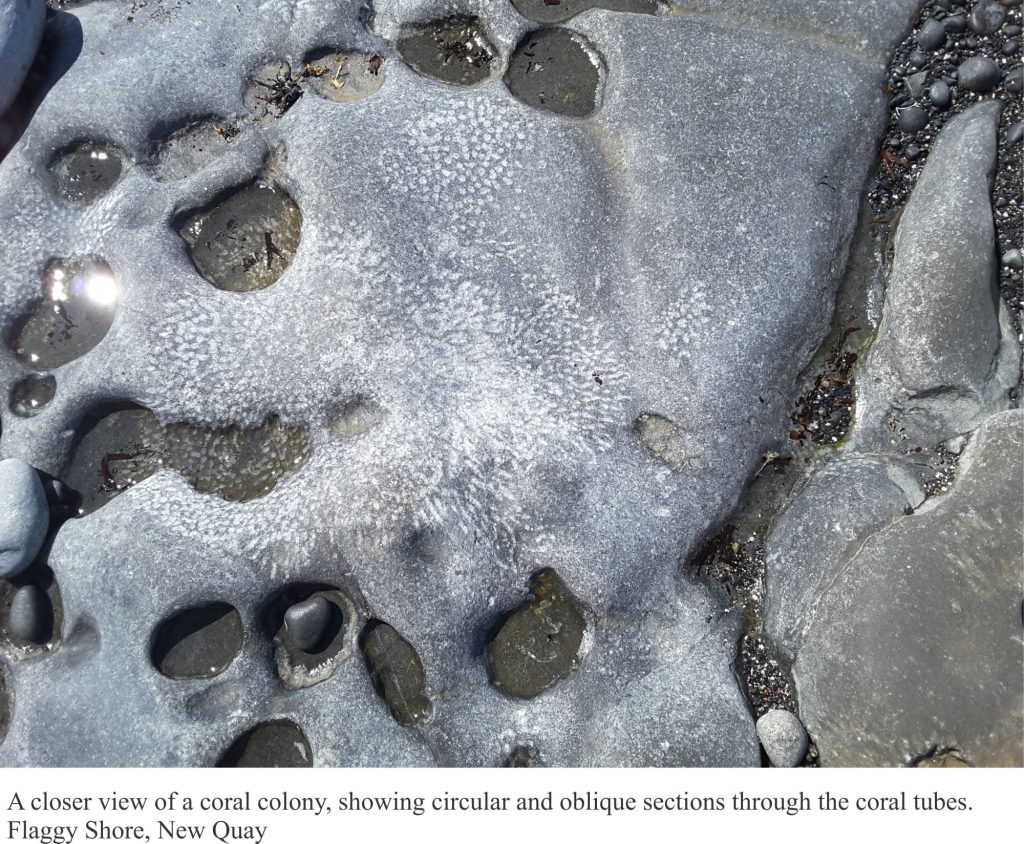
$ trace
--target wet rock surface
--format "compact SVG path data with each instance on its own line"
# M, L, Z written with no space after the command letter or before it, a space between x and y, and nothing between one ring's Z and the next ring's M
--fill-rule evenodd
M482 84L493 77L499 64L498 54L481 22L477 18L455 17L427 24L409 27L403 31L397 43L397 47L404 61L417 72L427 77L455 85L470 86Z
M115 148L104 143L86 142L61 153L51 167L57 191L67 201L73 203L87 203L95 201L110 191L121 176L123 168L122 153Z
M51 259L42 271L42 297L35 300L28 311L9 329L10 344L17 358L31 368L38 370L55 369L81 357L103 340L113 323L120 294L120 285L106 262L98 259Z
M170 469L182 473L198 492L215 494L230 501L247 501L268 494L282 476L294 471L307 458L308 438L303 428L286 425L275 417L256 427L206 428L184 424L161 425L152 412L144 408L127 407L106 412L98 411L87 417L67 464L60 473L63 481L79 497L79 515L88 514L161 469Z
M541 23L551 24L564 22L589 9L598 8L610 11L636 13L654 15L668 6L658 0L555 0L512 0L515 7L525 17Z
M264 288L276 282L291 262L299 243L302 219L298 206L282 188L257 182L236 191L207 210L194 213L184 219L179 232L189 247L189 253L197 269L204 278L216 287L235 292L248 292Z
M218 767L261 768L296 768L313 766L313 754L307 738L299 726L288 720L278 720L259 724L241 737L229 749L218 763Z
M172 181L190 177L224 153L241 130L229 120L217 117L190 122L151 143L150 158L153 175L160 181Z
M432 716L433 706L427 694L426 675L421 661L414 647L391 626L382 622L371 622L362 638L362 649L368 664L374 685L387 703L396 721L407 728L426 722Z
M243 645L244 635L241 617L237 609L227 603L219 602L180 611L161 623L155 631L152 646L152 662L162 675L175 680L184 680L213 677L223 672L231 663Z
M606 71L604 61L593 46L580 34L564 28L540 29L526 36L510 57L505 81L513 95L526 104L562 115L581 118L591 116L600 106Z
M545 569L532 576L530 582L530 594L526 601L506 619L489 646L487 656L491 680L495 687L516 697L531 698L569 676L578 666L587 625L587 621L582 609L553 570Z

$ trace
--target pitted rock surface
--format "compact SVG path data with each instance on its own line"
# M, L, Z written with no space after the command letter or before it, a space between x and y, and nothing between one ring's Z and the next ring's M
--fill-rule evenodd
M741 626L723 596L678 571L711 526L723 522L769 445L785 435L789 389L823 336L885 114L881 83L887 49L907 25L913 2L701 0L676 15L627 14L594 8L563 24L591 44L608 70L599 106L591 117L564 117L520 103L499 77L473 88L439 84L404 66L391 45L405 26L444 17L441 2L378 2L371 31L360 23L360 3L287 0L185 6L154 0L129 16L121 3L92 3L58 13L81 23L82 52L48 93L0 170L0 227L6 244L0 299L5 317L31 301L41 268L55 255L102 254L121 286L117 318L101 345L59 368L57 391L44 413L19 418L3 407L1 452L59 475L74 445L66 435L97 403L130 400L149 407L164 424L253 427L272 416L309 429L309 457L260 498L240 503L205 494L174 472L157 471L94 513L62 524L46 559L61 583L69 641L51 656L11 666L18 704L0 751L0 763L28 765L210 765L254 722L288 718L301 725L317 765L499 765L527 744L549 765L757 765L755 726L731 667ZM220 677L169 683L150 666L144 642L173 607L229 600L250 627L268 594L298 580L336 584L412 642L441 695L428 726L406 730L381 703L360 660L346 660L327 681L291 694L279 686L266 642L249 641ZM204 281L174 228L180 216L259 178L273 178L301 210L302 234L285 272L272 285L237 295ZM595 616L589 650L572 677L531 700L513 699L490 686L483 657L488 630L517 605L529 574L550 565ZM113 143L131 161L149 161L153 138L211 115L228 118L240 131L186 177L159 181L148 166L129 166L105 195L71 206L54 192L45 166L70 135ZM293 93L256 119L243 102L246 81L272 61L288 62L287 86L300 85L304 58L338 48L385 57L381 87L355 103ZM534 27L509 4L486 0L466 10L482 19L503 63ZM657 459L639 441L633 423L644 413L672 420L679 467ZM373 408L372 421L352 432L337 420L353 407ZM5 389L27 373L6 353L0 365ZM145 69L125 85L123 67Z

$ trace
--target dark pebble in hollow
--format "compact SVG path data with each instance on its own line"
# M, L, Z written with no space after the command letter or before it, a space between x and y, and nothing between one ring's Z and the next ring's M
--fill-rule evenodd
M54 621L53 606L45 591L32 583L18 589L13 596L8 612L7 627L12 634L36 645L45 645L53 637Z
M998 65L991 59L985 56L974 56L961 63L958 69L958 77L959 83L963 88L976 93L985 93L991 91L999 83L1002 74Z
M219 602L185 609L161 623L155 634L152 649L152 663L162 674L172 679L210 678L223 672L231 663L242 647L244 635L241 616L231 604Z
M505 78L506 84L513 95L526 104L563 115L582 118L592 115L600 105L605 73L603 62L594 48L581 35L564 28L540 29L526 36L511 56Z
M284 719L261 723L240 737L224 754L216 767L259 768L307 768L313 766L313 755L309 742L302 730L292 721Z
M1024 120L1013 125L1006 130L1005 142L1008 147L1020 143L1023 138L1024 140Z
M930 51L935 50L943 46L946 40L946 31L942 24L934 18L928 18L921 26L916 36L916 40L921 49Z
M1015 38L1006 41L1002 46L1001 51L1004 55L1012 55L1020 50L1020 41Z
M928 111L919 107L913 106L900 110L898 117L899 128L908 133L914 133L921 130L927 125L928 119Z
M569 676L577 667L587 622L581 607L552 569L546 568L533 575L530 584L531 594L505 621L488 648L487 660L493 686L507 693L522 698L532 698Z
M391 626L382 622L371 622L363 638L362 647L376 688L388 704L396 720L404 726L414 726L429 719L432 713L432 705L426 693L426 678L424 668L414 647Z

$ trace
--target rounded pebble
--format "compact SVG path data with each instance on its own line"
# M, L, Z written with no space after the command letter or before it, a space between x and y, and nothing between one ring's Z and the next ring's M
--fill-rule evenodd
M52 169L58 193L68 202L76 204L84 204L94 201L107 193L119 180L123 168L121 155L115 148L101 143L85 142L61 154L55 162Z
M904 131L910 133L914 133L921 130L927 125L928 119L928 113L925 109L915 106L911 106L900 111L898 117L898 123L900 128Z
M797 716L788 710L773 709L761 716L756 722L756 732L771 762L775 767L784 768L794 767L800 764L805 757L809 742L806 730Z
M1001 259L1003 266L1013 269L1024 269L1024 256L1020 249L1014 248L1004 252Z
M999 66L991 59L985 56L974 56L961 63L958 69L959 84L967 90L978 93L985 93L991 91L999 82L1002 76Z
M947 108L951 102L951 90L949 86L946 82L940 80L933 83L928 90L928 98L937 108Z
M970 28L975 32L981 35L990 35L996 32L1005 22L1007 15L1006 8L997 0L980 0L971 11L968 21Z
M935 50L943 46L946 40L946 31L941 22L933 18L928 18L922 25L916 35L916 39L919 46L924 50Z
M1024 88L1024 66L1017 66L1009 71L1006 75L1004 82L1004 86L1007 91L1011 93L1020 93Z
M515 97L528 105L563 115L582 118L592 115L600 106L605 76L604 64L595 49L579 34L565 28L550 28L529 33L518 46L510 59L505 79L508 88Z
M12 634L36 645L44 645L52 639L54 624L53 608L49 598L44 591L34 584L28 584L18 589L14 594L8 611L7 628Z
M949 33L959 34L965 31L967 27L967 21L965 15L959 14L946 17L942 22L943 28Z
M1008 128L1006 132L1005 140L1007 147L1012 146L1020 142L1024 136L1024 121L1019 121Z

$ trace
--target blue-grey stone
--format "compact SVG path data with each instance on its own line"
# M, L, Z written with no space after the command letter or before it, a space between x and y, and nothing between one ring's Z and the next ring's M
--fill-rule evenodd
M6 111L14 100L33 62L42 36L46 9L45 0L0 0L0 114Z
M39 475L33 467L24 461L16 458L0 459L0 577L10 577L17 574L30 565L41 547L46 535L49 519L47 501Z

